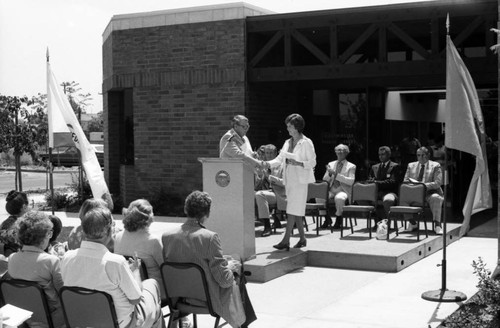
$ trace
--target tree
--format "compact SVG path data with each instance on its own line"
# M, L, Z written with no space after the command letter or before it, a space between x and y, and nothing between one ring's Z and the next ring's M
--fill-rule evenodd
M76 115L80 120L80 115L86 113L86 107L88 106L88 102L93 99L90 93L78 93L81 89L78 82L72 81L70 82L64 82L60 85L64 87L64 92L68 97L69 101Z
M23 153L30 153L33 157L38 146L44 143L44 134L38 132L38 126L44 119L45 114L41 106L29 107L39 101L43 101L42 97L29 99L27 96L17 97L0 95L0 134L3 138L0 138L0 152L6 152L12 149L15 157L16 175L15 187L22 191L22 182L20 158Z
M87 128L89 133L92 132L103 132L104 128L103 127L103 113L102 111L98 113L97 112L96 117L93 117L88 124Z

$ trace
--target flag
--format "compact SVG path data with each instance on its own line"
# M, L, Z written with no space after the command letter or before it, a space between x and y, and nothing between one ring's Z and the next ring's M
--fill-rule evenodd
M464 63L449 36L447 36L447 66L446 89L446 103L445 146L472 154L476 159L476 167L467 194L463 209L464 221L460 230L461 235L465 234L469 228L471 215L492 207L491 189L486 158L485 133L485 127L478 96L474 83Z
M89 182L92 192L94 198L102 198L102 196L109 193L107 185L105 181L103 173L94 150L87 139L69 102L61 87L51 69L49 61L47 61L47 92L48 101L47 101L49 121L49 147L57 146L55 140L53 133L60 132L64 133L63 126L71 135L72 143L79 149L82 160L82 164Z

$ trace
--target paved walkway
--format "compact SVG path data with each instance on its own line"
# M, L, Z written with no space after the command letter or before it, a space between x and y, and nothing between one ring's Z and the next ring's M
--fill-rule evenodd
M263 284L249 283L248 290L258 317L257 321L250 326L254 328L313 328L355 328L421 328L436 327L450 314L458 308L458 303L435 303L421 299L421 294L427 290L441 289L441 268L436 265L441 263L443 253L440 251L397 273L389 273L308 267L296 271ZM463 292L470 298L476 291L477 278L473 274L472 261L482 257L490 269L494 269L497 257L498 240L494 238L473 237L465 237L447 247L447 288ZM152 226L153 233L159 234L182 221L182 219L160 218ZM56 213L63 221L65 226L72 226L79 223L76 213ZM199 327L213 327L214 320L207 316L199 316ZM6 217L4 199L0 199L0 221ZM121 226L121 216L115 216Z

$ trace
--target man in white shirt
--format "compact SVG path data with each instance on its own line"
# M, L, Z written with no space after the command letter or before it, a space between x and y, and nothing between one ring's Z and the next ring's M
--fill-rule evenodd
M131 327L139 327L144 328L149 327L158 328L165 327L161 310L159 284L153 279L148 279L141 282L139 271L140 261L131 259L128 263L123 256L111 253L106 247L111 237L112 216L109 210L103 207L94 209L86 213L82 221L83 230L86 237L79 249L68 251L63 258L61 265L61 272L63 280L65 286L75 286L107 292L113 300L120 328Z

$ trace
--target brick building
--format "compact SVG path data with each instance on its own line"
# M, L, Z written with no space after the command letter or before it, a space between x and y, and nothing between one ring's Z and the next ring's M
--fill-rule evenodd
M182 197L192 190L201 188L201 166L198 157L218 157L218 139L229 128L231 116L244 113L251 121L249 137L254 147L271 142L281 146L287 135L283 120L290 113L299 111L306 119L306 134L314 141L318 157L317 176L322 176L324 164L333 158L333 146L340 142L351 144L355 150L351 155L361 169L366 159L376 160L377 146L384 144L395 146L410 130L421 139L441 132L442 124L421 105L437 109L445 89L445 14L450 13L452 24L450 34L465 60L480 92L483 108L496 121L490 128L493 139L498 141L498 74L497 59L488 49L497 39L488 29L498 25L497 1L491 0L446 1L285 14L274 14L264 9L242 3L113 16L103 35L103 82L106 152L105 175L112 193L120 195L125 203L160 189ZM388 108L388 94L396 91L403 102L417 104L405 109ZM413 116L412 111L425 113Z

